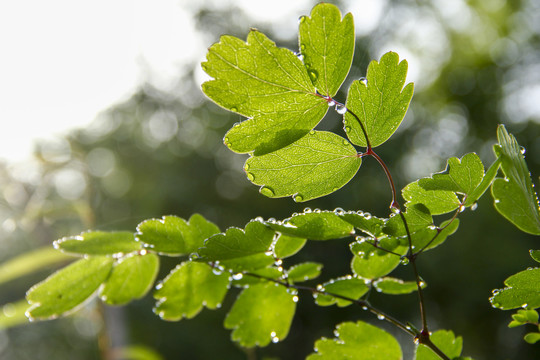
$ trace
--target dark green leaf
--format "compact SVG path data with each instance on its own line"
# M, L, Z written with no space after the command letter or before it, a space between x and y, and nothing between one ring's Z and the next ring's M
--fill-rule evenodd
M236 272L261 268L271 265L275 261L269 250L274 238L275 232L260 221L254 220L246 224L245 231L234 227L227 229L225 234L217 234L206 240L203 247L199 249L198 253L201 260L208 261L219 261L219 264Z
M110 255L122 253L122 254L137 251L141 249L141 244L135 240L133 232L113 232L91 231L81 233L80 235L62 238L54 242L54 247L64 252L68 253L84 255Z
M354 255L351 264L352 271L358 276L368 279L375 279L388 274L400 264L400 257L396 255L382 251L373 247L373 246L365 241L363 242L355 242L351 244L351 250ZM404 255L407 251L409 246L400 245L393 250L396 254Z
M364 280L349 276L332 280L323 284L317 288L330 294L315 293L315 301L320 306L329 306L335 304L340 307L350 306L351 302L342 298L330 295L329 294L337 295L352 299L357 300L367 292L370 288L365 284Z
M346 107L358 116L368 135L372 148L381 145L394 133L401 123L407 110L413 94L413 84L409 83L404 88L408 65L405 59L399 63L399 55L393 52L388 52L381 57L380 62L373 60L370 64L367 71L367 83L357 80L352 83L348 93ZM350 113L346 113L344 119L345 129L349 138L354 145L367 146L366 140L358 122Z
M294 255L303 248L307 240L303 238L296 237L283 234L279 234L279 236L275 244L274 249L274 255L278 258L283 259Z
M229 274L225 272L217 275L210 266L204 263L190 262L184 262L175 268L163 281L157 288L153 296L158 300L154 310L162 319L170 321L177 321L183 318L193 318L201 311L204 306L210 309L215 309L220 307L229 285Z
M430 336L431 341L446 355L451 359L453 359L460 356L462 349L462 338L458 336L457 338L452 331L442 330L438 330ZM439 356L437 355L430 349L424 345L418 345L416 352L415 360L440 360Z
M332 97L335 95L348 74L353 58L355 38L353 16L349 13L341 21L341 13L335 5L324 3L320 3L313 8L310 17L305 16L300 19L299 34L300 47L303 60L315 86L321 94Z
M204 240L215 234L219 233L219 228L198 214L193 214L187 223L184 219L174 216L166 216L161 219L155 219L147 220L138 225L137 230L137 239L150 249L156 252L171 255L182 255L191 253L197 250L203 244Z
M494 295L490 299L492 306L504 310L514 309L521 307L530 309L534 309L540 307L540 268L531 268L513 275L506 279L504 283L507 287L503 289L494 290Z
M429 210L432 215L444 214L457 209L460 205L460 201L454 192L446 190L427 190L418 184L422 179L415 182L408 184L402 191L403 198L409 203L414 204L424 204Z
M497 136L500 146L499 150L501 162L501 166L506 179L496 179L492 185L492 193L494 200L496 209L506 218L516 226L523 231L531 234L540 235L540 215L537 195L534 191L529 171L519 145L513 135L509 134L503 125L498 126Z
M268 154L249 158L245 165L245 170L250 181L257 185L263 185L260 189L261 194L272 198L290 196L297 202L302 202L329 194L336 191L350 181L359 169L362 161L355 149L347 140L333 133L318 131L311 131L307 136L284 148Z
M404 281L400 279L389 277L384 277L374 282L373 284L377 291L387 294L397 295L404 294L408 294L417 291L417 286L416 282L412 281ZM426 286L425 282L421 282L422 288L425 288Z
M307 360L341 360L345 359L366 360L402 360L402 353L399 344L393 336L382 330L372 325L360 321L356 323L348 322L342 323L336 327L335 334L337 339L328 339L324 338L315 342L315 352L307 357Z
M232 340L237 342L244 347L261 346L265 346L271 342L276 342L282 340L287 336L296 308L296 304L294 295L290 294L285 287L269 282L252 285L242 291L225 320L225 328L229 329L233 329L232 336Z
M324 116L328 109L326 100L318 95L306 68L299 58L290 50L278 47L262 33L253 29L249 34L246 42L231 36L222 36L220 42L211 46L207 55L207 61L202 64L204 71L215 79L204 83L202 87L205 94L220 106L250 118L231 129L225 137L225 142L233 151L244 153L253 151L257 154L267 153L288 145L306 135Z
M106 256L97 256L79 260L60 270L54 273L46 279L33 287L28 291L26 297L31 306L27 312L27 316L31 319L52 319L73 310L93 295L102 283L106 280L110 273L113 265L114 258Z
M305 281L316 278L320 275L321 270L323 266L322 264L314 262L305 262L291 267L287 272L287 279L293 283Z
M144 255L136 254L132 254L125 257L115 264L109 277L100 292L101 299L108 304L113 305L121 305L142 297L149 291L153 284L157 275L159 268L159 256L149 253Z
M283 224L275 223L267 224L277 231L292 236L307 238L311 240L326 240L343 238L354 234L354 227L349 223L343 220L333 212L327 211L320 212L310 212L297 215L285 220Z

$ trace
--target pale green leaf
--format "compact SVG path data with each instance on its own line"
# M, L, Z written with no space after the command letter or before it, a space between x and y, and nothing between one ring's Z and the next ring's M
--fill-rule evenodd
M530 332L532 333L528 333L524 336L524 340L528 343L530 344L534 344L539 341L540 341L540 333L536 332Z
M207 61L202 64L204 71L215 79L204 83L202 87L205 94L220 106L250 118L234 127L225 135L225 142L231 150L242 153L254 151L258 154L268 153L288 145L305 135L323 118L328 109L326 100L318 95L306 68L300 59L290 50L278 47L262 33L253 29L249 34L246 42L234 37L226 35L221 37L220 42L211 46L207 55Z
M427 190L422 187L420 187L419 180L407 185L402 191L403 198L409 203L414 204L422 204L427 207L432 215L438 215L447 213L456 210L460 205L460 201L454 192L446 190Z
M106 303L110 305L123 305L133 300L143 297L151 288L157 275L159 268L159 257L151 252L144 255L140 254L132 254L122 258L115 264L109 277L100 292L100 298Z
M79 260L60 270L54 273L46 279L38 284L33 286L27 293L26 297L31 306L27 312L27 316L32 319L48 319L55 318L68 312L73 310L93 295L102 283L106 280L110 273L113 265L114 258L106 256L97 256Z
M404 88L408 65L405 59L399 62L399 55L393 52L388 52L382 56L379 62L373 60L370 64L367 71L367 83L357 80L353 82L349 90L346 105L347 109L355 114L362 123L367 133L372 147L380 146L395 132L401 123L407 110L413 94L413 84L409 83ZM351 113L347 112L344 118L345 129L349 138L353 144L361 146L368 146L365 137L357 120Z
M531 268L513 275L506 279L505 282L506 288L497 290L494 290L494 295L490 299L492 306L504 310L513 309L523 307L523 308L534 309L540 307L540 268Z
M464 205L468 207L473 205L485 192L491 185L497 174L501 161L499 156L494 163L489 167L484 176L481 182L472 193L468 195L465 201Z
M249 158L245 165L245 170L250 181L257 185L265 185L260 188L261 194L272 198L279 197L292 196L296 202L301 202L326 195L336 191L352 179L361 165L361 159L352 145L345 139L335 134L329 132L311 131L309 135L284 148L268 154Z
M162 319L170 321L177 321L183 318L193 318L205 307L212 309L219 308L227 292L229 284L229 275L227 272L216 274L210 266L204 263L190 262L184 262L176 267L157 287L153 297L158 300L153 312L159 315Z
M388 294L396 295L407 294L417 291L417 285L415 281L403 281L403 280L391 277L384 277L372 283L376 290L383 293ZM426 282L421 282L422 288L426 288Z
M287 280L293 283L301 282L316 278L320 275L321 270L323 266L322 264L314 262L305 262L292 266L287 272Z
M275 232L260 221L254 220L246 225L245 230L233 227L227 229L226 233L218 234L205 241L204 246L197 251L202 261L219 261L219 265L237 272L261 268L273 264L274 259L268 252L274 238Z
M439 330L430 335L430 339L441 351L451 359L459 357L461 353L462 349L462 339L460 336L456 337L452 331L443 330ZM439 356L437 355L430 349L424 345L419 345L417 348L414 360L440 360Z
M302 249L306 243L307 239L293 236L286 235L281 233L277 239L274 248L274 253L276 257L281 259L286 258L292 256Z
M341 360L345 359L366 360L402 360L402 352L399 344L395 338L383 330L369 324L360 321L356 323L348 322L339 324L334 332L337 338L333 339L328 339L324 338L315 342L315 352L307 357L307 360Z
M540 250L530 250L530 254L533 259L538 262L540 262Z
M496 209L506 218L516 226L523 231L531 234L540 235L540 214L538 201L523 154L519 145L513 135L509 134L503 125L498 126L497 136L500 146L499 150L502 170L506 178L505 180L497 179L492 183L492 193L494 200Z
M233 330L232 335L232 340L239 343L242 347L264 346L268 345L271 341L276 342L282 340L287 336L296 308L296 303L293 298L295 296L288 292L285 287L272 283L268 282L253 285L243 290L237 299L227 316L224 323L225 328Z
M400 264L400 257L394 254L388 253L374 247L366 241L362 242L353 242L351 245L351 250L354 255L351 264L351 270L359 277L370 279L375 279L388 274ZM409 246L399 245L392 251L403 256L407 251Z
M382 229L385 223L385 220L371 215L370 213L366 213L362 211L356 212L346 212L340 215L342 219L352 224L356 228L369 235L373 236L377 236L382 234Z
M326 294L320 293L315 293L315 302L320 306L329 306L335 304L340 307L344 307L350 305L351 301L333 295L337 295L351 299L357 300L366 293L368 292L369 288L366 284L363 279L356 278L349 276L347 277L337 278L323 284L317 288L326 292Z
M310 17L304 16L300 18L299 35L299 41L304 63L315 86L321 94L332 97L336 94L347 75L352 63L355 42L354 23L352 15L348 13L342 20L340 11L334 4L320 3L313 8Z
M88 231L76 236L67 237L54 241L55 248L67 253L85 255L109 255L130 253L141 249L141 244L135 240L133 232L114 232Z
M417 232L412 235L412 244L414 250L418 250L423 248L427 246L425 250L432 249L442 244L446 240L448 236L454 234L459 226L459 219L455 218L450 224L449 222L450 220L445 221L438 227L443 230L438 231L437 229L429 228L429 227L421 230Z
M268 223L268 225L278 232L293 236L305 238L312 240L324 240L337 239L350 236L354 234L354 227L349 223L343 220L333 212L329 211L323 211L319 212L311 212L299 214L287 219L282 223Z
M412 234L433 225L433 219L428 209L422 204L413 204L409 203L406 210L403 214L406 220L409 231ZM387 234L395 236L401 236L408 235L402 218L400 215L395 215L387 221L383 229L383 231Z
M198 214L193 214L187 223L184 219L174 216L165 216L161 219L155 219L147 220L138 225L136 237L138 241L144 243L144 246L156 252L171 255L182 255L191 253L197 250L203 244L204 240L215 234L219 233L219 228Z

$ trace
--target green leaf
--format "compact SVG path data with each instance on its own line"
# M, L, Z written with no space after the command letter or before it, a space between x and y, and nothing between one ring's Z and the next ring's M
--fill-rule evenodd
M498 126L497 136L500 146L499 150L501 161L501 166L506 179L497 179L493 182L491 191L494 199L495 207L497 211L524 232L530 233L536 235L540 235L540 215L537 195L534 191L529 171L519 145L513 135L509 134L503 125Z
M412 281L404 281L400 279L389 277L385 277L373 282L373 284L377 291L387 294L397 295L404 294L408 294L417 291L417 286L416 282ZM425 282L421 282L422 288L425 288L426 286Z
M249 158L245 165L245 170L250 181L257 185L265 185L260 188L261 194L272 198L288 196L292 195L296 202L302 202L329 194L336 191L352 179L361 165L361 159L354 148L348 141L337 135L329 132L311 131L307 136L284 148L268 154Z
M398 342L393 336L382 330L372 325L360 321L356 323L348 322L342 323L336 327L335 334L337 339L328 339L324 338L315 342L315 352L307 357L306 360L340 360L344 359L367 360L402 360L402 352Z
M533 259L538 262L540 262L540 250L530 250L530 254Z
M306 68L299 58L290 50L278 47L262 33L253 29L249 34L246 42L231 36L221 36L220 42L211 46L207 55L207 61L202 64L203 70L214 79L203 84L202 89L209 98L224 108L250 118L231 129L225 136L225 143L233 151L243 153L254 151L258 155L270 152L286 146L306 135L324 116L328 109L326 100L318 95Z
M324 240L337 239L350 236L354 234L354 227L349 223L343 220L333 212L327 211L309 212L293 216L285 220L282 224L276 223L268 223L268 225L278 232L293 236L305 238L312 240Z
M433 225L433 219L428 209L422 204L408 204L406 211L403 215L406 219L409 231L412 234L418 231ZM398 214L389 219L382 230L387 234L395 236L403 236L407 234L402 218Z
M292 256L302 249L307 241L305 238L301 238L280 233L277 239L274 248L274 254L277 258L281 259L286 258Z
M497 174L501 161L499 157L489 168L486 172L481 182L473 192L467 196L464 205L467 207L472 206L485 192L491 185Z
M375 248L370 244L365 241L361 242L353 242L351 245L351 252L355 255L352 260L351 265L352 270L357 276L368 279L375 279L388 274L400 264L400 257L390 253L385 252ZM404 255L407 251L409 246L400 245L393 250L397 254Z
M266 283L270 279L282 279L284 276L283 269L279 269L275 267L266 267L268 268L263 268L251 270L249 273L242 273L242 272L232 275L232 284L237 287L246 287L254 284L263 282Z
M268 252L273 241L275 233L274 231L258 220L253 220L246 225L245 230L233 227L227 229L226 234L217 234L206 240L203 247L199 249L198 253L202 261L219 261L219 264L236 272L256 269L268 266L274 263L274 259Z
M430 339L441 351L451 359L453 359L460 356L462 349L462 338L458 336L457 338L452 331L443 330L439 330L430 335ZM440 360L439 356L437 355L430 349L424 345L420 344L417 348L415 358L415 360Z
M408 65L405 59L399 62L399 55L393 52L388 52L382 56L379 62L373 60L369 65L367 72L367 83L357 80L352 83L348 93L346 107L358 116L366 131L372 147L376 147L384 143L397 129L401 123L407 110L413 94L413 84L409 83L404 88ZM359 122L347 111L344 119L345 129L349 138L353 144L361 146L368 146Z
M536 332L532 332L525 335L524 338L525 341L530 344L534 344L539 341L540 341L540 333Z
M320 275L321 270L323 266L322 264L314 262L305 262L291 267L287 272L287 278L290 282L294 283L301 282L316 278Z
M161 219L155 219L147 220L138 225L136 237L138 241L144 243L144 246L156 252L169 255L182 255L191 253L195 251L204 244L204 240L215 234L219 233L219 228L198 214L193 214L187 223L184 219L174 216L165 216Z
M195 262L184 262L176 267L158 286L154 294L154 298L158 300L153 311L163 319L170 321L178 321L185 317L189 319L194 317L201 311L204 306L210 309L214 309L219 308L227 292L229 284L229 274L225 272L218 274L214 273L213 269L207 264Z
M366 293L369 289L364 280L348 276L346 277L338 278L325 283L321 285L316 289L327 292L335 295L339 295L348 298L357 300ZM315 293L314 297L316 302L319 306L329 306L335 304L340 307L350 306L351 302L347 300L327 294Z
M227 316L224 323L225 328L233 330L232 335L232 340L239 343L242 347L264 346L268 345L270 341L275 342L282 340L287 336L296 308L296 303L293 299L294 295L290 294L285 287L269 282L253 285L243 290L237 299Z
M6 329L23 324L29 323L29 319L25 315L25 313L29 307L28 302L24 299L18 301L4 304L1 306L0 317L0 330Z
M440 233L437 229L427 228L421 230L412 235L412 239L413 249L418 250L424 248L429 242L429 246L424 250L429 250L434 248L442 244L446 240L448 236L454 234L459 226L459 219L455 218L450 224L450 220L445 221L439 226L440 230L441 228Z
M332 97L336 94L347 75L352 63L355 41L353 16L349 12L341 21L341 14L338 8L331 4L322 3L314 6L310 17L304 16L300 18L299 35L299 41L304 63L309 73L315 86L321 94Z
M71 311L93 295L102 283L106 280L110 273L113 265L114 258L106 256L97 256L79 260L60 270L54 273L46 279L38 284L33 286L27 293L26 297L31 306L27 312L27 316L31 319L52 319Z
M340 215L342 219L348 222L358 229L369 235L373 236L377 236L382 234L382 229L386 220L373 216L369 213L361 211L357 212L346 212Z
M84 232L76 236L66 237L55 241L53 244L55 248L67 253L85 255L105 255L124 254L141 250L141 244L135 240L133 232L113 232L91 231L89 232Z
M159 257L151 253L145 254L132 254L122 258L115 264L109 277L100 292L100 298L109 305L123 305L135 299L141 298L149 291L153 284L157 275L159 268Z
M72 261L74 258L58 251L49 246L32 251L24 253L18 256L8 260L0 264L0 284L4 283L35 272L67 261Z
M504 282L507 287L503 289L494 290L494 295L490 299L492 306L504 310L519 308L521 307L530 309L534 309L540 307L540 268L532 268L520 272L509 277Z
M456 210L460 205L460 201L454 192L446 190L425 190L419 183L422 179L407 185L402 191L403 198L410 204L422 204L427 207L432 215L438 215L447 213Z

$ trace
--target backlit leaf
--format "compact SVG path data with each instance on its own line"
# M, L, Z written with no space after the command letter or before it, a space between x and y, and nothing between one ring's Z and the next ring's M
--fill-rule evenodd
M428 227L429 226L433 225L433 219L428 209L422 204L408 204L406 211L403 214L407 222L408 229L411 234ZM382 230L387 234L395 236L400 236L407 235L406 229L403 221L400 215L396 215L389 219Z
M367 71L367 83L357 80L353 82L349 90L346 104L347 108L358 116L366 131L372 147L380 146L394 133L401 123L407 110L413 94L413 84L409 83L404 88L408 65L405 59L399 62L399 55L393 52L388 52L382 56L379 62L373 60L370 64ZM349 138L353 144L361 146L368 146L358 121L350 113L346 113L344 119L345 129Z
M399 344L393 336L382 330L372 325L360 321L356 323L348 322L342 323L336 327L335 334L337 338L333 339L328 339L324 338L315 342L315 352L306 358L308 360L341 360L345 359L366 360L402 360L402 352Z
M316 278L320 275L321 270L323 266L322 264L314 262L306 262L302 263L292 266L287 272L287 278L291 283L301 282Z
M212 309L218 308L222 302L228 289L229 283L229 273L225 272L218 274L214 273L213 269L207 264L195 262L184 262L171 271L171 272L157 288L154 294L154 298L158 300L154 310L162 319L170 321L177 321L183 318L193 318L205 307Z
M76 308L93 295L102 283L106 280L110 273L113 265L114 258L106 256L97 256L79 260L54 273L46 279L31 288L27 293L26 297L31 306L27 312L27 317L35 319L52 319L64 314Z
M387 294L398 295L411 293L417 290L417 285L415 281L404 281L400 279L389 277L384 277L374 282L373 284L377 291ZM425 282L422 282L422 288L426 287Z
M138 254L131 254L119 260L114 266L108 278L100 292L100 298L109 305L121 305L142 297L151 289L157 275L159 268L159 256L149 253L144 255Z
M276 257L281 259L286 258L292 256L302 249L305 244L307 240L304 238L300 238L295 236L291 236L281 233L277 239L274 248L274 253Z
M352 277L341 277L343 278L334 279L321 285L321 289L331 294L315 293L315 302L320 306L329 306L335 304L340 307L350 306L351 302L342 298L330 295L330 294L342 296L351 299L357 300L367 292L370 288L365 284L364 280Z
M133 232L114 232L88 231L76 236L67 237L54 241L54 247L64 252L68 253L84 255L111 255L121 253L130 253L141 249L141 244L136 241Z
M407 185L402 191L403 198L409 203L414 204L422 204L427 207L432 215L438 215L447 213L456 210L460 205L460 201L454 192L446 190L425 190L419 183L422 179Z
M245 170L250 181L257 185L263 185L260 189L261 194L273 198L291 196L297 202L301 202L326 195L336 191L352 179L361 165L361 158L357 156L355 148L345 139L335 134L329 132L311 131L309 135L284 148L268 154L249 158L245 165Z
M136 237L138 241L144 243L144 246L156 252L171 255L180 255L189 254L193 252L203 245L204 240L215 234L219 233L219 228L198 214L193 214L187 223L184 219L174 216L165 216L161 219L155 219L147 220L138 225Z
M540 262L540 250L530 250L530 254L533 259L538 262Z
M353 242L351 245L351 250L354 255L351 264L352 271L358 276L369 279L375 279L388 274L400 264L400 257L394 254L388 253L381 250L377 249L365 241L363 242ZM407 251L409 246L399 245L392 251L403 256Z
M540 341L540 333L536 332L532 332L525 335L524 338L525 341L530 344L534 344L539 341Z
M447 225L449 220L444 222L439 226L442 230L438 231L437 229L429 228L429 227L421 230L417 232L412 235L412 241L413 249L418 250L423 248L427 246L426 250L432 249L442 244L446 239L449 236L456 232L459 225L459 219L455 218L449 225Z
M306 238L313 240L326 240L343 238L354 234L354 229L351 224L343 220L333 212L329 211L322 211L320 212L315 212L303 213L292 217L285 220L283 224L275 223L269 223L268 225L277 231L288 235Z
M342 20L340 10L334 5L326 3L320 3L313 8L310 17L305 16L300 18L299 35L299 41L304 63L319 93L332 97L335 95L348 74L352 62L355 41L353 16L349 13Z
M532 268L520 272L509 277L504 282L507 287L503 289L494 290L494 295L490 299L492 306L504 310L513 309L523 307L523 308L534 309L540 307L540 268Z
M224 108L250 118L231 129L225 136L225 143L233 151L243 153L255 151L255 154L267 153L288 145L305 135L323 118L328 109L326 100L318 95L306 68L300 59L290 50L278 47L263 34L256 30L251 30L246 42L228 35L222 36L219 42L211 46L207 55L207 61L202 64L204 71L215 79L204 83L202 87L205 94L216 103Z
M231 339L244 347L263 346L268 345L271 341L276 342L283 339L287 336L296 308L296 303L293 299L293 295L289 293L285 287L269 282L252 285L243 290L236 300L232 308L228 314L224 322L225 328L233 330Z
M454 359L460 356L462 349L462 339L460 336L456 337L452 331L443 330L439 330L430 335L430 339L441 351L451 359ZM437 355L430 349L424 345L419 345L417 348L414 360L438 360L441 358Z

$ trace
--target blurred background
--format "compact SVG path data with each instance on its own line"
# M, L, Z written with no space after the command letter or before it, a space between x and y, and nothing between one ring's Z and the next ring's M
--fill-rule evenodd
M297 28L299 16L309 14L316 1L182 0L153 2L140 0L84 3L66 1L1 3L0 8L0 40L5 51L0 60L0 267L18 256L48 246L56 239L89 229L133 231L141 220L172 214L187 218L196 211L221 227L242 226L256 216L283 218L306 207L326 209L359 209L387 217L390 196L384 174L374 161L365 161L357 177L335 194L298 205L288 198L273 200L261 196L241 170L246 157L232 153L221 142L230 125L242 120L206 100L199 87L206 78L199 66L208 47L226 33L245 39L251 26L259 29L282 46L298 52ZM364 76L368 63L391 49L409 61L408 81L415 82L415 96L399 132L377 152L388 164L399 187L444 168L447 158L477 151L486 165L491 164L497 124L504 123L526 149L527 160L535 182L540 172L540 3L534 0L468 0L438 1L345 0L331 2L354 15L357 38L353 67L337 99L343 101L350 82ZM31 273L27 262L16 275L0 272L0 359L217 359L301 359L312 351L314 341L322 336L331 337L334 326L342 321L361 319L385 327L401 341L408 359L412 353L412 339L355 308L317 308L308 294L301 298L289 338L268 348L244 350L233 344L221 323L235 296L233 292L219 311L204 311L194 319L165 323L152 313L152 295L121 308L106 307L95 301L66 318L29 325L19 314L26 289L66 263L65 257L42 249L40 270ZM426 296L431 329L448 329L464 338L464 354L479 359L538 359L539 346L523 342L524 328L507 329L511 313L493 309L488 300L492 289L503 287L503 279L534 264L527 251L538 247L538 240L517 230L494 211L489 194L479 201L478 211L462 213L460 230L442 246L420 258L417 265L428 285ZM343 241L310 244L290 261L319 260L327 264L320 281L346 273L351 254ZM396 317L420 325L416 294L397 297L373 295L372 303ZM341 132L340 119L331 111L320 127ZM163 258L160 277L164 277L179 260ZM411 280L410 268L403 267L395 275ZM119 349L136 344L131 353Z

